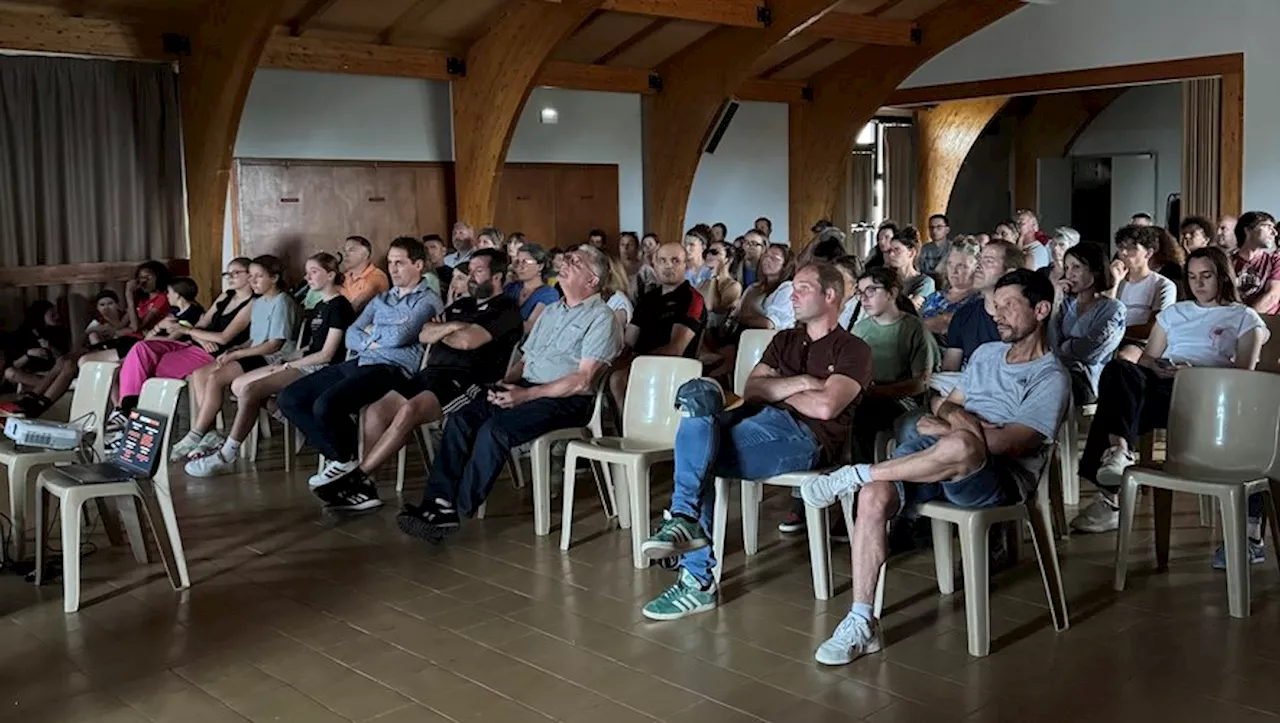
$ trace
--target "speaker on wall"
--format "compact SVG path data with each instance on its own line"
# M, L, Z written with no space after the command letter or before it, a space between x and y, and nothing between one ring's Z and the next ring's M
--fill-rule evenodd
M735 101L730 101L725 107L712 132L709 137L703 152L710 154L714 153L734 116L738 110L739 104Z

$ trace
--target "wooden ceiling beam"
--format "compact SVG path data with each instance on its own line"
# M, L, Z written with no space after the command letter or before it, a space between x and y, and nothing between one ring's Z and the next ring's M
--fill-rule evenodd
M737 27L760 28L767 26L770 13L759 0L603 0L602 9L633 14ZM561 0L548 0L555 3Z
M304 33L312 23L332 6L337 0L308 0L300 10L287 24L291 35L298 37Z
M606 64L668 26L673 21L668 18L655 18L654 20L625 39L613 48L596 59L594 63L600 65Z
M919 44L921 37L920 29L915 22L911 21L881 18L844 12L833 12L824 16L802 31L801 35L809 37L874 45L910 47Z
M411 33L413 29L420 28L426 19L446 1L444 0L417 0L378 34L377 43L386 45L394 44L397 38Z

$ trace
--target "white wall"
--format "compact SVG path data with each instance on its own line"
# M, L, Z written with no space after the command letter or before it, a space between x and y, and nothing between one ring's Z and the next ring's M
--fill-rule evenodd
M771 219L777 238L784 239L788 228L788 110L784 104L742 102L714 154L703 154L695 178L686 213L686 228L698 223L725 222L731 239L752 227L756 218L764 216Z
M619 212L620 230L643 232L643 151L640 95L540 88L534 90L521 115L507 157L509 163L590 163L617 164L619 176ZM545 107L555 108L558 113L558 124L542 124L539 113Z
M1027 5L939 55L914 73L903 85L909 87L1166 60L1175 58L1245 52L1245 162L1244 205L1249 208L1274 208L1280 193L1280 92L1280 48L1273 36L1280 23L1280 3L1275 0L1218 0L1214 2L1188 2L1181 0L1061 0L1051 5Z
M1154 198L1148 200L1147 208L1112 208L1113 228L1124 225L1135 212L1147 212L1159 221L1164 217L1165 204L1169 194L1179 192L1181 185L1182 157L1182 99L1180 83L1166 83L1132 88L1120 96L1079 135L1069 154L1073 156L1111 156L1150 153L1155 156ZM1117 188L1112 198L1133 198L1139 190ZM1118 180L1113 175L1113 185Z

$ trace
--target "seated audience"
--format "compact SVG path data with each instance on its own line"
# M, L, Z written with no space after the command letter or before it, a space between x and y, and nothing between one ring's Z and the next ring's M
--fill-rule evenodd
M758 279L758 266L761 258L768 245L768 237L754 229L744 232L740 258L736 255L734 266L731 270L732 275L740 282L744 290L755 284Z
M1064 256L1067 250L1080 243L1080 233L1071 227L1058 227L1055 231L1048 244L1051 261L1050 265L1038 270L1047 276L1056 288L1060 286L1064 275Z
M95 314L93 319L86 328L86 345L91 348L115 339L120 332L129 328L128 316L120 304L119 296L113 291L109 289L103 289L95 298Z
M476 236L475 246L475 250L484 249L503 251L506 238L498 228L490 226L482 228Z
M844 278L845 292L842 301L840 314L838 320L839 325L846 330L851 331L855 322L861 318L862 313L861 296L857 287L857 281L865 272L861 261L857 256L847 255L837 259L834 263Z
M1161 275L1175 283L1175 288L1179 288L1183 283L1185 276L1185 254L1177 239L1167 230L1162 227L1149 226L1150 231L1157 236L1159 247L1157 253L1152 256L1151 265Z
M1118 256L1125 266L1125 273L1119 284L1117 298L1126 308L1126 325L1125 340L1119 353L1127 359L1136 362L1142 347L1155 324L1155 317L1161 311L1177 302L1177 288L1174 281L1156 272L1150 263L1160 247L1159 233L1155 228L1130 225L1122 228L1116 234L1115 239Z
M437 234L429 234L423 237L423 242L427 255L427 270L434 273L439 283L438 293L443 297L451 285L453 268L444 262L448 254L448 250L442 237Z
M1103 249L1096 244L1088 243L1075 246L1067 251L1063 265L1065 275L1060 285L1065 297L1051 318L1049 333L1050 346L1070 374L1073 400L1076 405L1091 404L1097 400L1098 380L1103 368L1118 348L1124 336L1126 316L1124 304L1101 294L1115 283Z
M1130 224L1139 227L1148 227L1153 226L1154 220L1150 215L1144 212L1139 212L1141 213L1134 214L1131 218Z
M506 286L504 290L505 295L517 303L525 334L529 333L544 309L559 301L559 293L552 287L545 284L545 278L550 271L550 259L539 244L528 243L523 246L518 254L511 259L515 280Z
M999 339L999 330L995 321L994 294L996 282L1008 272L1024 267L1024 257L1021 249L1016 243L994 239L979 252L979 262L974 274L974 289L980 293L957 308L947 329L946 347L943 351L940 374L934 375L932 386L945 395L959 379L958 373L965 366L976 349L982 345Z
M167 291L170 274L168 269L158 261L147 261L137 267L134 277L126 283L125 297L130 302L126 309L128 323L127 328L119 330L115 337L101 344L101 348L92 350L97 353L83 356L82 361L119 361L128 353L129 349L170 314Z
M223 439L214 431L215 438L205 442L202 434L185 467L187 474L197 477L210 477L234 471L239 449L253 428L265 403L287 385L332 363L345 361L345 332L356 317L352 304L340 291L343 279L338 260L330 253L322 252L312 256L305 264L307 285L319 292L320 299L305 322L299 348L291 354L265 367L249 370L232 380L230 388L237 400L236 415L227 437ZM192 433L198 433L195 424L204 422L205 407L202 403L200 415L193 424ZM255 303L254 316L263 315L257 306L265 300L265 296Z
M421 371L404 381L366 409L364 425L364 454L358 467L317 491L323 498L340 500L349 499L376 500L378 495L370 478L377 469L391 459L421 425L446 418L486 393L486 388L501 379L524 332L515 300L500 292L500 284L506 273L506 258L494 249L479 249L473 254L468 266L470 293L445 309L441 317L427 322L422 328L418 340L429 346L427 363ZM528 244L521 249L522 254L529 250Z
M694 358L707 315L707 308L703 297L685 278L685 251L681 245L670 243L659 247L655 260L660 286L644 294L637 301L634 315L623 333L624 346L613 366L609 378L609 388L618 410L618 418L622 418L631 364L635 357L644 355Z
M521 232L517 231L509 235L506 240L506 253L508 259L514 259L522 248L528 241L527 237Z
M1192 253L1188 259L1188 285L1193 299L1175 303L1158 314L1147 343L1137 364L1118 357L1104 366L1098 385L1098 406L1080 462L1079 474L1100 488L1093 500L1072 522L1072 528L1082 532L1104 533L1118 528L1118 492L1126 468L1136 463L1132 452L1140 436L1167 425L1174 380L1178 371L1190 367L1204 367L1254 369L1270 332L1255 310L1240 303L1229 261L1220 248L1207 246ZM1261 513L1260 501L1250 500L1250 538L1260 540L1260 528L1254 524ZM1251 546L1251 556L1261 558L1261 543Z
M1051 259L1048 247L1049 237L1039 230L1039 216L1034 212L1026 209L1018 211L1015 215L1015 221L1018 235L1017 240L1024 252L1026 267L1032 270L1038 270L1050 265Z
M1205 247L1213 243L1215 231L1213 224L1206 218L1199 216L1184 218L1180 226L1180 243L1185 255L1188 255L1197 249Z
M368 239L361 236L350 236L344 242L342 253L342 266L343 280L340 291L358 314L373 297L383 293L391 287L386 273L372 263L372 246Z
M406 506L396 519L400 529L408 535L437 542L458 529L461 517L473 517L488 495L496 479L508 460L511 449L556 429L584 426L592 416L599 379L621 349L621 330L601 294L611 281L609 258L593 245L585 244L564 256L560 279L565 298L546 308L526 341L522 359L508 369L503 381L449 416L443 430L441 445L428 479L428 486L419 505Z
M249 339L244 345L224 351L214 362L196 369L191 375L190 383L198 402L198 409L187 436L172 445L171 462L217 452L226 442L214 428L217 414L222 408L226 392L236 380L248 373L275 366L283 361L295 349L295 336L300 311L292 296L285 292L281 263L275 256L265 255L254 258L250 266L250 284L256 296L250 308ZM251 427L253 416L245 424Z
M1237 238L1235 232L1238 221L1235 216L1225 215L1219 218L1214 240L1214 244L1229 254L1235 253L1237 247Z
M707 317L706 322L707 328L718 328L724 323L742 295L742 285L730 273L731 254L732 250L726 241L713 241L704 254L706 266L712 270L712 275L697 290L706 302Z
M766 239L771 239L773 229L771 220L766 217L758 217L753 224L754 229L763 234ZM781 243L785 245L785 240L778 243Z
M455 250L447 255L443 260L444 264L456 270L458 265L469 260L476 243L475 233L472 227L464 221L459 220L452 226L451 241L452 245Z
M616 259L609 257L609 278L602 291L602 296L605 300L607 305L613 312L620 331L625 330L631 322L634 312L634 303L627 293L627 279L621 265Z
M718 222L711 225L710 229L712 242L727 242L727 227L723 222Z
M607 253L606 244L607 234L601 229L592 229L588 235L587 243L593 246L597 249Z
M683 243L687 260L686 279L696 288L701 287L713 273L712 269L704 263L704 253L710 245L711 240L708 233L704 232L700 227L695 226L686 232Z
M754 480L840 461L847 443L856 400L870 382L872 369L871 352L867 345L837 325L843 290L842 274L829 264L816 262L796 272L792 297L798 328L782 330L774 337L746 382L744 408L727 412L712 400L723 401L723 392L710 380L694 380L681 387L682 418L675 438L674 485L670 510L659 530L642 545L643 555L654 560L680 555L677 582L642 608L645 618L669 621L715 608L717 599L711 541L714 479L719 476Z
M856 494L856 523L852 531L852 609L827 641L816 650L815 659L823 665L843 665L880 650L883 644L874 605L878 576L887 554L886 522L917 504L938 499L963 507L978 508L1015 504L1033 493L1067 404L1069 379L1045 340L1045 323L1053 309L1053 286L1043 275L1020 268L1003 276L996 284L994 303L1001 340L978 348L958 384L933 414L922 417L914 428L904 429L892 459L878 464L856 464L807 480L801 489L806 504L826 508L845 495Z
M938 266L946 260L950 252L951 245L949 220L945 214L936 214L928 218L928 229L930 241L921 247L918 266L923 275L935 276L938 270Z
M1241 301L1261 314L1273 315L1280 312L1280 255L1275 251L1276 239L1276 227L1274 218L1266 212L1249 212L1242 215L1235 226L1238 249L1233 257L1233 267L1236 275Z
M455 267L451 276L451 281L444 300L445 304L451 304L458 299L468 296L469 261L465 261L460 263ZM427 288L430 288L429 281Z
M45 376L53 371L62 357L70 351L70 333L62 326L60 315L52 302L41 299L31 303L25 311L23 324L9 337L5 357L8 365L4 372L5 381L32 387L40 386Z
M426 256L424 246L415 239L405 238L393 240L386 259L393 288L374 298L346 331L345 345L352 358L340 364L331 364L286 386L278 395L279 409L327 460L322 470L308 480L313 489L338 479L358 467L356 417L360 409L380 399L418 371L422 354L417 335L425 322L439 314L443 307L437 294L431 290L424 279ZM372 499L323 500L335 509L369 509L381 504L374 495Z
M874 246L864 264L864 268L868 270L876 267L885 265L885 260L889 250L889 245L892 240L900 232L898 227L893 221L885 221L878 227Z
M896 272L900 281L903 296L910 300L917 312L924 303L924 299L935 291L936 285L932 277L920 272L917 266L919 247L919 237L915 228L908 226L900 231L889 243L885 265Z
M1022 249L1019 239L1018 224L1012 220L1007 220L997 224L991 236L992 240L1001 240L1016 244ZM1024 249L1024 258L1025 260L1026 254Z
M629 295L634 298L657 285L651 258L646 259L641 253L639 237L634 232L625 231L618 235L618 255L628 282L627 290Z
M935 291L926 298L920 310L920 317L928 330L936 336L943 337L957 309L972 298L978 293L974 287L974 278L977 267L980 248L977 244L962 237L951 244L944 269L947 286L946 290Z
M793 265L789 247L773 243L762 255L758 268L759 276L756 283L746 289L739 302L735 318L738 325L744 328L777 329L789 329L795 323L794 308L791 302Z

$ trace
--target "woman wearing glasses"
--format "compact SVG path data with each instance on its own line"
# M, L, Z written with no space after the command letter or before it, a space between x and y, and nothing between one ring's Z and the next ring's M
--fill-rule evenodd
M550 270L551 262L550 258L540 245L526 242L512 260L512 267L515 279L504 288L504 294L517 302L526 335L531 331L535 322L546 306L556 303L559 299L559 295L554 288L546 284L545 279Z
M738 301L742 293L742 285L730 273L730 247L726 241L714 241L704 254L705 265L712 270L712 276L696 289L702 294L707 306L707 328L717 328L722 324Z

